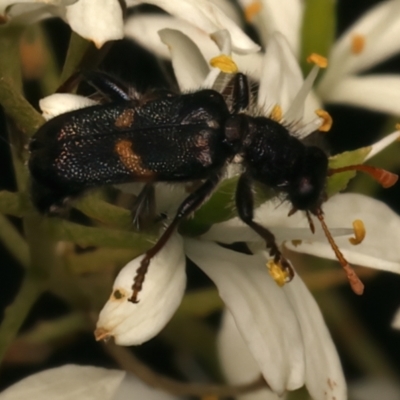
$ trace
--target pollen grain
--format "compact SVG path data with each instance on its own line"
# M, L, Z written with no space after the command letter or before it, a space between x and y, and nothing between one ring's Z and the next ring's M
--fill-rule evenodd
M283 116L283 112L281 107L277 104L273 107L273 108L271 112L270 117L271 119L277 122L279 122L282 120Z
M307 57L307 61L308 63L312 63L323 69L327 67L328 66L328 62L327 58L323 56L316 53L312 53L311 55Z
M254 17L260 12L262 8L262 4L261 1L256 1L258 0L251 2L250 4L246 6L244 10L244 14L246 22L250 23L253 22Z
M353 228L355 237L349 238L349 242L354 245L358 245L359 244L364 240L366 233L365 227L363 221L358 219L358 220L353 221Z
M327 132L331 129L333 121L331 116L330 115L327 111L321 109L317 109L315 112L317 116L321 118L323 121L319 129L322 132Z
M278 285L278 286L283 287L290 279L290 277L288 271L284 270L281 265L277 264L274 260L269 260L266 265L271 276Z
M220 55L215 57L210 60L210 65L215 68L219 68L222 72L227 73L236 73L238 72L238 68L236 64L230 56L223 54Z

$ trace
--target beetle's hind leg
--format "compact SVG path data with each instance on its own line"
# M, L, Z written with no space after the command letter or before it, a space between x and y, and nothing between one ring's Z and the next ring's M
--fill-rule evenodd
M210 177L197 189L186 198L179 207L179 208L173 220L152 248L146 252L136 273L132 287L133 293L129 301L134 303L138 303L138 295L142 288L144 280L150 264L151 259L162 249L178 226L180 222L186 218L192 213L199 208L202 204L211 194L220 181L223 174L219 171Z
M266 228L254 221L254 196L252 190L252 183L250 178L246 174L242 174L238 182L236 193L236 205L239 217L243 221L259 235L264 240L269 251L270 256L273 257L274 263L279 266L288 278L291 279L294 275L293 269L290 263L282 254L276 242L274 235Z
M156 210L155 188L153 183L146 183L145 185L135 200L131 208L131 212L133 224L137 230L145 229L147 227L151 225L155 218Z

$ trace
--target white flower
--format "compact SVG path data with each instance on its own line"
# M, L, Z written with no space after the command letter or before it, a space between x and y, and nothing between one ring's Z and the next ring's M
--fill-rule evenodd
M351 26L334 44L328 57L329 63L325 73L310 94L318 109L322 103L335 103L348 104L400 116L400 78L398 74L389 74L357 75L400 52L400 45L397 39L400 34L400 21L399 17L400 5L399 0L388 0L375 6ZM300 45L300 32L304 9L304 2L297 0L286 0L277 2L272 0L240 0L244 13L251 16L251 20L258 30L262 42L265 46L275 32L280 32L288 41L293 52L298 56ZM168 50L162 46L154 32L168 27L182 31L197 44L207 61L218 54L218 48L209 37L192 25L184 21L179 21L170 16L158 16L142 14L133 16L128 19L125 29L125 34L161 57L169 57ZM254 79L261 80L265 79L262 69L262 54L239 55L234 53L233 57L240 70L248 74Z
M176 398L164 392L157 390L146 385L134 376L120 370L114 370L90 366L66 365L64 366L43 371L30 376L15 384L0 393L0 400L20 400L29 399L52 400L123 400L129 398L152 400L171 400Z

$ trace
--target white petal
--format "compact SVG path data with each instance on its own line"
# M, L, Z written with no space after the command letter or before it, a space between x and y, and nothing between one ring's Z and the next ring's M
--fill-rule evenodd
M101 2L90 0L80 0L79 2L67 7L66 18L71 27L71 29L86 39L93 41L99 49L106 41L121 39L123 38L123 19L122 10L118 0L102 0Z
M383 150L391 144L396 141L399 141L400 137L400 131L398 130L394 132L390 134L389 134L382 139L375 143L371 146L372 148L368 155L365 159L364 161L366 161L370 159Z
M171 59L175 76L177 79L181 91L192 91L200 88L207 76L210 70L207 63L196 44L187 36L183 33L174 29L164 29L159 31L159 35L162 42L167 45L171 54Z
M374 76L352 77L348 77L336 83L334 87L327 93L321 93L318 86L318 92L325 102L346 104L366 108L373 111L377 111L394 115L400 115L400 77L397 75L372 75Z
M219 331L217 341L219 358L223 369L224 374L230 384L245 384L255 381L261 374L259 366L252 355L237 328L234 320L229 311L225 311L223 315L221 327ZM267 389L259 389L261 390L237 397L240 400L283 400L281 397Z
M308 289L297 274L292 281L284 286L283 289L288 297L300 324L303 337L303 344L305 349L306 365L306 386L312 398L316 400L323 399L347 400L346 384L341 365L337 352L318 306Z
M225 16L226 15L232 20L239 26L243 25L242 24L242 15L241 13L236 6L231 0L212 0L213 3L224 12Z
M31 5L35 5L44 7L48 5L57 6L64 6L71 5L79 0L0 0L0 15L4 16L6 14L14 17L23 13L25 8L27 4L28 9L25 9L25 11L32 11ZM20 4L24 4L24 7L19 6ZM17 8L18 12L15 11L15 8Z
M293 390L303 385L305 370L302 337L296 316L283 290L279 288L269 275L265 266L266 260L260 255L251 256L227 250L213 243L186 239L184 244L188 257L194 261L214 282L218 288L219 293L225 304L231 313L242 336L258 364L263 375L274 392L281 394L286 390Z
M287 39L294 54L299 54L299 46L300 32L303 15L304 3L299 0L281 0L277 2L274 0L261 0L262 7L259 14L255 15L253 23L257 27L264 45L267 45L269 39L274 32L281 32ZM239 3L245 8L255 1L253 0L239 0Z
M171 400L178 398L155 388L147 385L141 381L135 376L131 375L127 373L121 383L118 389L113 398L113 400L125 400L129 399L136 400Z
M0 400L24 400L29 399L52 400L112 400L126 373L125 371L107 369L90 366L66 365L61 367L43 371L28 377L5 390L0 395Z
M319 68L316 64L312 69L295 95L292 99L289 108L285 114L285 121L289 124L294 124L303 120L306 101L306 99L311 91L319 72Z
M39 106L45 119L48 120L58 115L71 111L91 106L97 104L96 102L86 97L73 94L62 93L56 93L39 100Z
M185 21L168 15L141 14L131 16L127 21L125 27L125 36L134 40L142 46L160 57L170 59L170 53L167 47L161 42L157 32L165 28L175 29L180 31L189 37L199 48L204 57L207 61L220 54L218 47L209 34ZM261 75L261 68L263 56L259 53L245 55L233 54L233 58L238 66L239 70L246 73L253 78L259 80Z
M330 55L331 66L330 73L336 73L335 69L339 68L343 74L347 74L359 72L368 68L392 56L400 51L400 42L397 40L400 35L400 19L398 18L400 11L400 2L396 0L390 0L382 2L363 15L358 21L347 30L335 44ZM365 47L361 53L357 54L352 54L350 50L352 38L355 34L365 36Z
M116 343L120 345L135 345L143 343L158 334L170 319L179 305L183 296L186 282L185 265L185 257L183 251L182 240L180 236L175 234L151 261L148 272L138 297L139 303L135 304L127 300L132 296L132 283L143 256L138 257L129 263L121 270L114 283L112 294L100 313L97 324L96 337L103 336L113 336ZM119 295L114 296L117 290Z
M219 54L219 50L215 42L211 39L209 35L197 27L192 25L188 22L168 15L148 14L134 14L126 20L125 31L126 37L134 40L150 51L161 57L170 59L170 53L166 45L161 42L158 31L166 28L178 30L189 37L200 49L206 61Z
M258 97L258 105L268 112L276 105L280 105L284 113L287 111L290 105L303 83L303 76L297 60L286 39L282 34L275 33L268 43L268 47L264 59L263 69L261 74L260 87Z
M363 195L350 193L335 195L322 206L325 213L325 220L329 228L351 226L353 220L360 219L365 223L366 237L362 243L355 246L350 243L347 238L336 238L336 243L349 262L354 264L392 272L400 273L400 253L398 249L398 238L400 234L400 217L382 202ZM331 259L336 259L333 252L327 241L314 240L316 241L304 241L297 247L288 242L284 245L296 252L301 252Z
M259 51L260 47L251 40L230 18L225 15L221 9L208 0L177 0L173 1L167 0L147 0L146 3L155 5L165 10L170 14L185 20L209 34L219 30L226 29L230 32L232 38L233 48L235 52L247 54ZM127 6L143 3L141 0L131 0L127 1Z

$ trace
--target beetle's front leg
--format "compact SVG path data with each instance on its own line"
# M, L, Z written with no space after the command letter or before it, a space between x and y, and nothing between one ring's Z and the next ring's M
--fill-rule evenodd
M242 174L239 179L236 191L236 205L239 217L243 221L259 235L265 242L271 256L273 257L275 264L279 265L289 278L291 278L295 275L292 267L288 260L283 256L279 249L273 234L266 228L254 221L254 198L252 190L252 182L248 175Z

